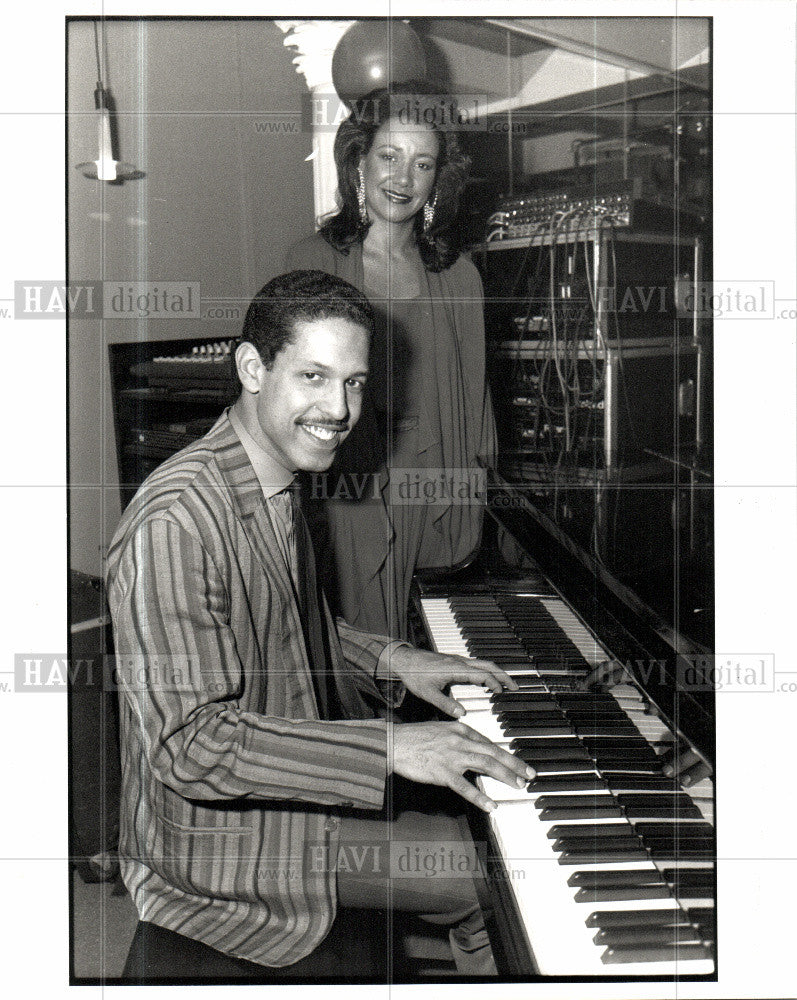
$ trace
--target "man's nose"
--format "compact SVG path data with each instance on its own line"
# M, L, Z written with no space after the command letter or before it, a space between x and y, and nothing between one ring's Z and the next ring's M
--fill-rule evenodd
M332 419L342 421L347 419L349 415L349 410L345 384L331 382L325 395L324 402L324 409L327 416Z

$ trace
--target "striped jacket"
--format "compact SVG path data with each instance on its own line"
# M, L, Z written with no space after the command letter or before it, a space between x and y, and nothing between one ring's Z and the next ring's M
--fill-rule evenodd
M206 436L163 464L145 482L126 511L108 553L107 587L114 628L121 709L122 795L120 852L123 878L142 918L203 942L226 953L271 966L289 965L310 953L326 935L336 913L337 806L380 809L386 787L387 724L366 711L363 695L385 700L373 676L387 640L334 624L323 606L337 696L348 718L334 721L320 719L294 591L265 507L262 491L243 448L225 413Z

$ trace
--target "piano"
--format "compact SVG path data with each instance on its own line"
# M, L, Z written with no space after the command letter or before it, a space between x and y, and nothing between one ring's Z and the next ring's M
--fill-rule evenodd
M524 555L520 569L498 557L495 524L476 566L446 578L416 576L415 608L433 650L493 660L514 678L520 690L495 695L480 686L454 685L452 693L467 709L462 721L532 764L538 777L519 791L485 776L475 780L498 805L496 812L471 816L473 839L487 843L487 900L494 913L491 934L500 974L521 976L715 978L715 841L713 821L713 781L706 776L686 785L665 766L675 749L688 749L710 768L713 750L711 698L677 684L679 662L701 652L638 604L619 614L617 594L606 591L600 578L559 547L551 559L550 535L531 538L526 515L509 540ZM574 596L566 599L560 584L564 578Z

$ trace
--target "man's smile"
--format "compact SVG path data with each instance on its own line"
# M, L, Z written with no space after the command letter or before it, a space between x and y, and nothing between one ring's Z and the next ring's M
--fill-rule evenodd
M336 442L341 434L347 431L347 425L342 426L332 427L323 424L307 423L302 422L298 425L303 428L309 435L318 441L324 443L329 443Z

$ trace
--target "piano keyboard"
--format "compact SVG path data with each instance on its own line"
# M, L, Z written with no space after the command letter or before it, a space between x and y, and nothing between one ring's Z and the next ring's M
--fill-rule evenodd
M428 632L436 651L492 660L515 679L521 690L496 696L481 686L453 685L451 694L468 709L461 721L525 759L537 772L537 779L519 791L486 776L478 779L481 789L499 805L488 819L539 974L548 975L697 975L713 973L715 851L712 820L712 784L707 778L685 791L675 779L663 777L658 758L675 739L628 677L607 692L586 691L584 677L611 657L560 598L495 593L419 599Z

